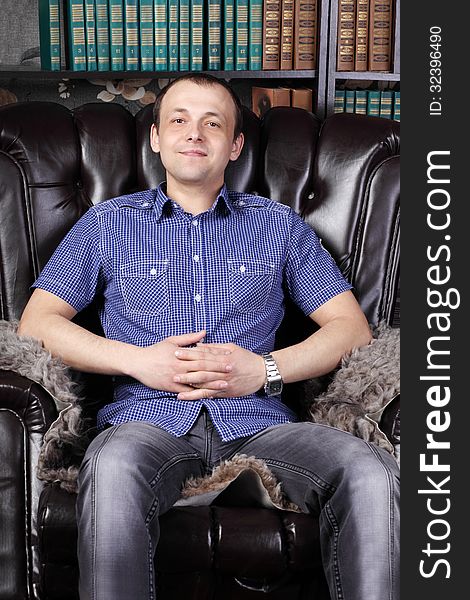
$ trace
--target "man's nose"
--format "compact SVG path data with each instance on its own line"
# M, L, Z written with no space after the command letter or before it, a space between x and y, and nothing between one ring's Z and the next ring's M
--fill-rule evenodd
M189 128L188 135L187 139L191 141L202 141L203 137L203 134L201 126L197 123L191 123Z

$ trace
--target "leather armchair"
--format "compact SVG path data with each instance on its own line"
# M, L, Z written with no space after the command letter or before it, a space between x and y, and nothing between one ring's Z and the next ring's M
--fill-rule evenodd
M273 108L261 120L245 109L245 146L240 159L227 167L226 180L230 188L259 193L292 206L314 227L348 279L371 325L383 320L397 327L399 316L398 286L399 244L399 125L394 121L350 114L333 115L323 122L309 112L294 108ZM86 104L72 111L52 102L17 103L0 108L0 306L2 319L18 320L31 292L29 288L63 236L90 205L120 194L156 186L165 177L160 158L150 150L148 135L152 117L150 106L143 109L134 117L120 105ZM264 509L212 506L173 508L161 518L161 539L158 549L158 598L289 599L330 599L321 566L318 521L312 516ZM56 416L54 401L42 387L13 372L0 370L0 600L26 599L71 600L77 597L76 529L74 512L75 496L54 485L43 485L34 475L41 439ZM278 346L304 339L313 324L290 305L278 336ZM389 412L383 422L390 433L394 421ZM397 412L397 402L390 407Z

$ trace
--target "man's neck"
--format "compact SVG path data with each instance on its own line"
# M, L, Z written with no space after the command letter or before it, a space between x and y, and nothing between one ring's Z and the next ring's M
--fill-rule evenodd
M168 180L166 193L169 198L181 206L185 212L195 215L205 212L211 208L218 196L223 185L223 182L210 189L205 185L198 186L190 185L186 186L181 184L176 185Z

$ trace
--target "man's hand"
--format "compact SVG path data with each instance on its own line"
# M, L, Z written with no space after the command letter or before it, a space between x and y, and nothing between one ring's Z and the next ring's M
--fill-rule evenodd
M178 395L178 399L185 400L194 400L219 396L228 397L244 396L258 391L264 383L266 374L264 361L261 356L233 344L206 344L198 343L196 348L177 349L177 356L179 361L186 364L186 374L176 374L172 380L176 383L189 385L198 388L191 391L183 391ZM227 365L231 367L224 373L200 369L201 361L201 355L218 363L225 356Z

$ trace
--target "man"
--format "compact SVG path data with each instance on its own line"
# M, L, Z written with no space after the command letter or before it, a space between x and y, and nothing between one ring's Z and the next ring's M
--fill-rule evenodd
M223 81L204 75L188 75L173 81L157 99L150 136L153 151L160 153L167 179L159 188L107 201L89 210L66 237L42 273L21 320L20 332L40 339L48 349L76 369L114 375L115 399L98 414L98 424L103 430L89 446L80 473L77 506L81 600L143 600L155 598L153 560L158 540L158 517L175 504L185 479L209 472L218 461L242 453L263 458L282 484L286 495L304 511L320 514L322 551L331 597L352 600L398 599L398 483L397 465L387 453L349 434L319 424L297 422L294 414L279 400L283 382L299 381L331 371L347 351L370 342L369 327L345 280L313 232L290 208L263 198L226 191L223 171L230 160L237 160L243 146L240 101ZM275 334L284 313L284 290L319 326L318 331L301 343L273 352ZM104 298L101 316L106 338L97 337L70 320L99 294Z

